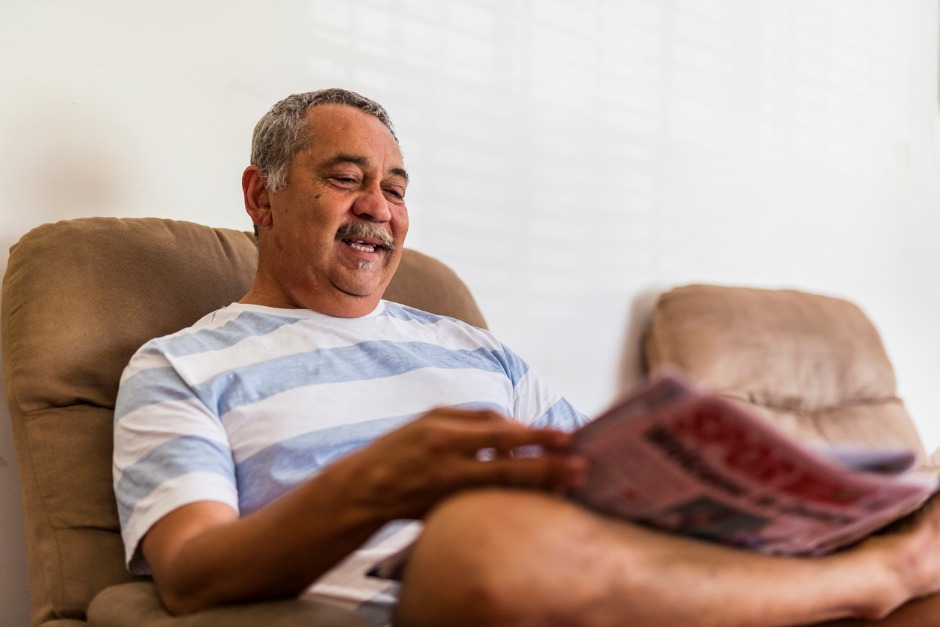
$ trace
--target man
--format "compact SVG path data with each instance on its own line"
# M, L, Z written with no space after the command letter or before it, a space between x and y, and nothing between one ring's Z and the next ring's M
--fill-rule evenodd
M909 531L868 541L852 551L817 560L770 558L660 533L601 518L551 494L583 483L586 462L571 453L569 431L585 420L487 332L381 300L397 266L408 227L405 199L408 177L388 116L378 104L345 90L326 90L285 98L258 123L243 186L246 209L256 228L260 256L256 279L246 297L182 332L144 345L125 370L116 410L115 480L129 565L136 572L152 572L162 600L172 613L186 613L215 605L296 595L392 520L426 518L426 528L407 565L397 619L405 625L796 624L842 617L881 617L904 602L940 589L940 514L931 507ZM521 446L540 453L513 456Z

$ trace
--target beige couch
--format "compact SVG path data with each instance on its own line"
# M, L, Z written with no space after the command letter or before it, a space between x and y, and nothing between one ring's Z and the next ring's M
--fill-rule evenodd
M2 295L3 368L21 473L34 625L178 626L235 625L364 625L363 619L324 605L294 600L217 609L181 619L164 612L149 581L132 577L125 570L111 479L111 433L114 402L120 373L133 351L147 339L183 328L210 311L238 299L248 289L256 263L255 245L248 233L167 220L93 218L49 224L29 233L12 249ZM918 437L895 391L894 374L876 330L860 310L846 301L796 292L688 285L663 295L656 305L644 352L652 370L670 363L731 397L758 407L769 418L801 437L820 440L903 444L922 452ZM409 250L387 294L388 298L485 326L484 321L467 288L440 262Z
M256 250L251 234L170 220L91 218L44 225L25 235L11 250L2 296L3 369L22 483L33 624L38 625L192 625L365 625L359 618L333 608L300 601L288 601L216 610L185 618L170 618L157 601L152 584L126 573L111 478L113 409L120 373L134 351L148 339L183 328L210 311L235 301L248 290L256 265ZM484 326L485 322L469 291L454 273L437 260L407 249L398 272L387 293L387 298Z

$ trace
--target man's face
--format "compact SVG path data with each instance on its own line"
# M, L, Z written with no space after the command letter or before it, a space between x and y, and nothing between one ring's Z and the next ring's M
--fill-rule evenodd
M291 161L287 188L269 195L270 223L260 225L261 252L272 271L272 283L279 287L281 306L303 307L336 316L349 317L364 315L376 307L398 265L408 226L408 216L404 198L408 179L398 145L388 129L376 118L354 108L342 105L324 105L311 108L306 116L311 142Z

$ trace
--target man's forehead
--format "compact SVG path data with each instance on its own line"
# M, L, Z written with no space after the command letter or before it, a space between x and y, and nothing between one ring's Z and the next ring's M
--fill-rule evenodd
M304 116L307 129L314 134L370 134L388 141L397 148L398 142L392 133L378 117L352 106L340 104L324 104L314 106L308 109Z
M308 137L304 151L310 153L319 164L331 164L345 162L353 163L363 167L376 165L383 167L386 171L407 178L399 145L392 133L377 117L351 106L338 104L312 106L305 114Z

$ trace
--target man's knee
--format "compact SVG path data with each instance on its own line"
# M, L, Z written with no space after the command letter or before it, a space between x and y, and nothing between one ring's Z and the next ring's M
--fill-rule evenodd
M500 554L508 535L515 534L502 523L504 509L512 506L513 492L488 490L461 494L443 503L427 518L425 530L414 548L405 573L398 610L398 622L411 626L447 624L452 625L511 624L513 610L511 577L502 572Z
M549 615L577 615L593 592L577 584L582 578L569 571L590 560L591 543L579 540L591 535L597 518L566 501L539 493L505 490L482 490L459 495L441 505L429 516L425 530L415 547L405 574L398 614L401 623L409 625L509 625L542 624Z

